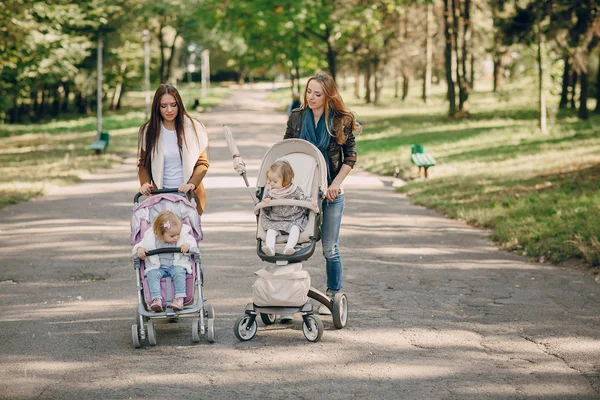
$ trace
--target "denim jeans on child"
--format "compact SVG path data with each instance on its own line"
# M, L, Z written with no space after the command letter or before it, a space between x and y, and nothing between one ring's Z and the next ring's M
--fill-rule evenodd
M323 212L322 231L322 242L323 254L326 260L327 288L333 291L339 291L342 287L342 272L343 268L338 246L341 223L344 206L344 195L340 194L336 199L331 202L323 199L322 208Z
M160 280L164 277L171 276L175 289L175 298L186 298L186 268L179 266L162 266L158 269L151 270L147 272L146 276L151 296L151 298L162 298L160 287Z

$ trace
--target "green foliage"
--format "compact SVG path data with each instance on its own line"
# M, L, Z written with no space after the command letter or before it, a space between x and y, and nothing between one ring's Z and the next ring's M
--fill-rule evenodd
M399 107L397 103L387 104L383 108L356 107L365 128L358 140L359 161L361 166L378 173L392 174L397 166L408 184L401 189L414 202L474 225L491 229L493 239L507 249L525 254L533 259L560 262L573 257L585 259L590 265L600 265L600 206L600 157L599 116L583 122L568 114L557 119L548 135L538 133L532 90L526 87L509 87L512 94L510 102L497 102L491 93L474 92L470 98L473 116L470 120L453 120L446 117L440 96L433 106L424 108L415 102ZM415 181L417 170L409 161L411 143L419 143L435 157L438 164L430 170L430 179Z

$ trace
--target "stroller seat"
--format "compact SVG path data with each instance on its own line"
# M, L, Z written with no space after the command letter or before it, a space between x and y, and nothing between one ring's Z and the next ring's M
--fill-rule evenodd
M294 183L302 189L305 195L317 201L316 209L310 202L303 202L296 200L273 200L270 205L281 204L306 206L309 210L307 227L300 233L296 253L287 257L281 253L287 240L287 235L277 235L275 256L269 256L262 252L262 244L266 239L266 231L263 227L263 215L260 211L264 208L270 206L260 202L255 208L255 214L257 214L257 251L260 258L265 261L270 262L283 261L300 262L312 257L316 243L321 237L320 227L322 219L320 207L327 185L327 167L323 155L313 144L301 139L289 139L275 143L267 152L263 158L258 174L257 183L257 199L262 200L267 182L266 173L272 164L278 160L285 160L289 162L294 172Z
M152 197L146 200L134 211L132 219L132 226L130 239L132 246L140 241L147 230L152 228L152 223L158 214L163 211L168 210L176 214L180 219L184 225L188 225L191 229L190 233L195 239L197 243L202 240L202 233L197 212L182 196L171 194L164 194L164 195ZM171 277L161 278L161 291L163 308L167 306L167 301L173 299L175 291ZM196 274L195 268L192 268L192 274L186 274L186 296L184 300L184 305L188 305L192 303L194 299L194 295ZM148 310L152 301L145 273L145 264L144 260L140 260L140 278L143 286L143 290L146 309Z
M206 335L207 341L211 343L215 341L215 329L214 322L215 314L213 306L205 300L202 292L204 279L198 251L190 255L192 263L191 273L186 274L186 296L184 300L185 309L181 310L175 310L168 305L174 298L175 291L173 280L169 277L161 279L160 287L164 312L155 312L150 309L151 297L147 280L145 274L145 262L134 255L134 261L133 265L136 277L138 296L138 301L135 324L131 327L132 340L135 347L139 348L146 338L151 346L157 344L156 338L155 321L162 320L170 320L182 317L189 317L192 321L192 342L199 342L202 335ZM130 241L132 245L139 243L148 229L152 229L153 221L160 212L166 210L172 211L179 217L183 224L190 227L190 233L197 243L202 240L202 233L199 216L194 203L177 194L177 189L163 189L151 192L154 196L148 198L138 205L139 192L134 198L134 208L131 223ZM155 255L167 252L180 251L176 248L150 250L146 252L148 256Z

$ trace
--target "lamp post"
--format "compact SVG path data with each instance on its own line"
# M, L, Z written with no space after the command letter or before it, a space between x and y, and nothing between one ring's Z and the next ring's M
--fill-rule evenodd
M97 50L97 139L99 139L102 131L102 73L102 63L103 41L101 33L98 37Z
M145 62L144 66L145 96L145 119L148 120L150 113L150 79L149 66L150 62L149 47L150 34L148 30L144 29L142 33L142 39L144 43L144 58Z
M201 54L201 59L202 65L201 69L202 83L202 98L205 99L207 90L210 86L210 74L209 53L210 53L208 49L204 49Z
M195 72L195 64L196 54L198 47L193 41L187 46L188 52L187 74L188 80L188 90L190 98L190 105L193 98L193 94L191 89L192 79L192 73Z

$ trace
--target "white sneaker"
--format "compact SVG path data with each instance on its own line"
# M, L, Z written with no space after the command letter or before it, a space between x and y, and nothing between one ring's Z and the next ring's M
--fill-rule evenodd
M281 324L285 324L293 320L293 315L291 314L283 314L285 315L280 315L279 320L279 321Z
M293 247L287 248L289 247L286 247L283 252L284 255L292 255L296 252L294 248Z
M261 248L264 253L268 256L274 256L275 254L275 250L272 248L266 245L263 245Z

